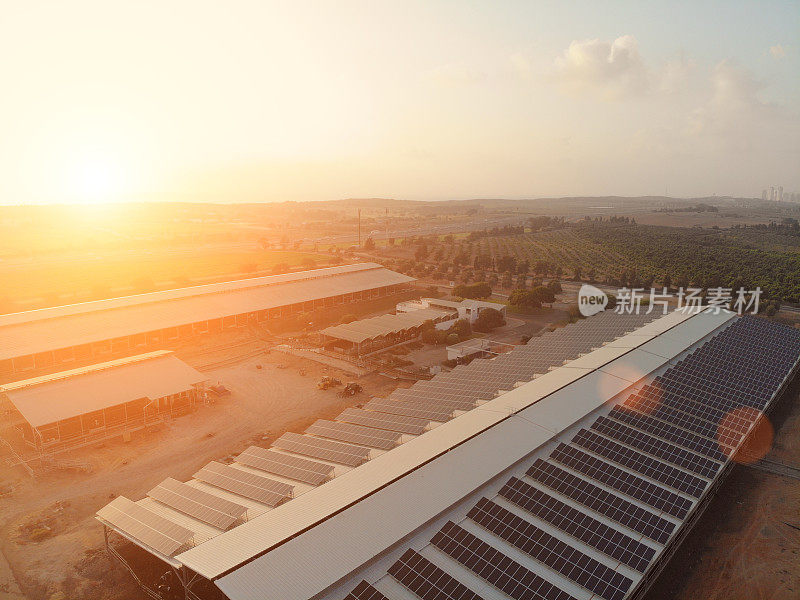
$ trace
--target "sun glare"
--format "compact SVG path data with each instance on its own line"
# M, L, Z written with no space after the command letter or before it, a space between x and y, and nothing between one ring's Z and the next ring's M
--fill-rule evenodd
M76 165L73 174L73 192L76 202L82 204L99 204L120 201L124 183L120 166L112 160L102 157L94 157L82 161Z

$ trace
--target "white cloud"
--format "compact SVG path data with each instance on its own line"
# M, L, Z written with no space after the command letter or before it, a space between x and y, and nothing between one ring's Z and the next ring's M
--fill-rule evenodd
M775 45L770 47L769 51L771 55L774 59L779 60L785 58L787 51L787 47L780 45Z
M556 59L555 78L569 90L578 92L591 91L600 93L603 97L612 98L634 95L644 92L648 86L648 76L646 68L639 52L636 38L630 35L624 35L611 42L596 39L579 41L573 41L563 55Z
M669 61L664 65L659 74L659 91L668 94L675 94L684 91L688 88L691 76L696 68L696 63L692 60L682 56L678 59Z
M707 102L695 111L690 119L689 133L696 134L710 133L715 134L742 133L756 122L771 115L772 108L757 97L762 86L748 71L731 61L726 60L719 63L714 69L710 77L711 95Z

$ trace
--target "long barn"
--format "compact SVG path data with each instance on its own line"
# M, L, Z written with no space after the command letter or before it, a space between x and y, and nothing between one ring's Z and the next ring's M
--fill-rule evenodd
M544 335L497 358L479 360L357 408L348 408L333 420L318 420L302 434L286 433L268 449L252 446L227 465L212 462L181 486L169 479L161 487L181 489L181 500L155 489L137 503L121 497L98 512L113 555L141 562L141 552L155 560L189 598L243 600L278 598L285 600L539 599L622 600L642 597L706 507L755 432L796 375L800 361L800 332L774 322L705 309L702 313L677 312L661 317L604 313ZM222 526L202 520L217 497L233 502ZM138 548L138 558L123 548Z
M372 263L360 263L236 281L211 284L4 315L0 316L0 378L49 369L59 368L143 352L160 347L166 343L202 334L260 323L307 311L393 295L408 290L414 279Z

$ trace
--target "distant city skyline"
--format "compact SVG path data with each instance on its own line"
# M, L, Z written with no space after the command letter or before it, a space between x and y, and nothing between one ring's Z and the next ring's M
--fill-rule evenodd
M762 197L764 188L783 186L785 196L800 189L800 72L798 40L800 8L796 2L610 3L502 2L355 2L319 3L235 2L227 4L176 1L123 4L86 0L65 3L2 1L0 76L5 85L0 103L0 204L142 200L243 202L383 197L417 200L661 195Z

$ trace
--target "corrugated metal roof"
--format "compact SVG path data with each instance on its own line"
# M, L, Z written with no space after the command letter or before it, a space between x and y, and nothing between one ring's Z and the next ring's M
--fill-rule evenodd
M188 390L195 384L205 381L206 377L176 357L170 352L159 352L96 365L89 369L80 369L4 385L0 389L14 405L31 426L36 427L143 398L155 399Z
M559 389L583 378L580 393L563 392L578 399L570 403L546 402L541 425L528 412L525 443L517 441L528 454L539 443L530 438L532 429L547 431L544 440L584 416L597 402L601 403L632 384L613 370L608 372L575 368L555 370L424 434L387 453L276 509L179 556L188 567L211 579L232 570L218 582L231 597L237 599L265 597L263 585L270 584L270 592L281 588L281 598L306 598L317 593L351 570L347 565L364 562L399 539L398 527L408 533L445 508L441 503L454 501L453 487L441 498L432 489L440 484L439 475L431 475L435 463L455 454L452 450L470 438L465 451L482 435L487 434L488 429L511 417L510 413L524 409ZM336 543L338 550L330 556L314 551L315 565L308 565L306 539L319 544ZM396 497L400 503L395 505L393 489L411 476L415 472L413 488ZM363 533L338 530L339 523L351 523L351 517ZM485 462L485 456L459 457L459 465ZM382 518L378 518L371 507L382 498L386 498ZM620 362L618 366L622 374L643 357L637 356L634 361ZM451 469L471 483L469 470L450 465ZM670 328L691 317L679 315L670 320ZM408 511L408 498L414 497L416 506L414 511ZM300 578L296 570L298 563L308 569ZM503 460L503 453L495 453L491 460ZM695 323L684 325L691 332ZM641 335L641 344L651 338ZM701 316L691 321L703 321L706 317ZM391 520L391 529L383 532ZM576 398L588 393L590 398Z
M183 563L209 577L212 564L201 559L214 553L217 567L236 561L242 548L252 550L251 540L260 544L261 551L270 550L217 579L216 584L232 600L248 600L267 597L298 600L315 596L446 510L458 501L633 384L625 378L633 367L654 370L668 361L651 353L634 350L587 374L581 369L558 369L467 413L339 478L267 515L178 556ZM680 335L693 343L704 337L706 316L701 315L680 326ZM385 480L377 474L388 471L389 478L396 476L394 463L401 459L407 468L415 458L417 468L395 480ZM419 455L440 450L438 433L449 442L451 450L431 456L423 465ZM315 525L308 521L339 506L341 512ZM377 491L359 500L351 496L369 487L368 478ZM499 409L510 402L526 407L511 415ZM554 393L547 381L552 376L562 387ZM290 537L286 535L291 528L304 533ZM725 321L710 319L719 327Z
M426 321L435 319L456 313L434 309L419 309L412 312L382 315L326 328L321 333L328 336L356 343L362 342L366 340L384 336L422 325Z
M338 267L174 290L0 316L0 360L126 336L213 319L272 308L391 285L412 282L413 278L388 270L374 262Z

